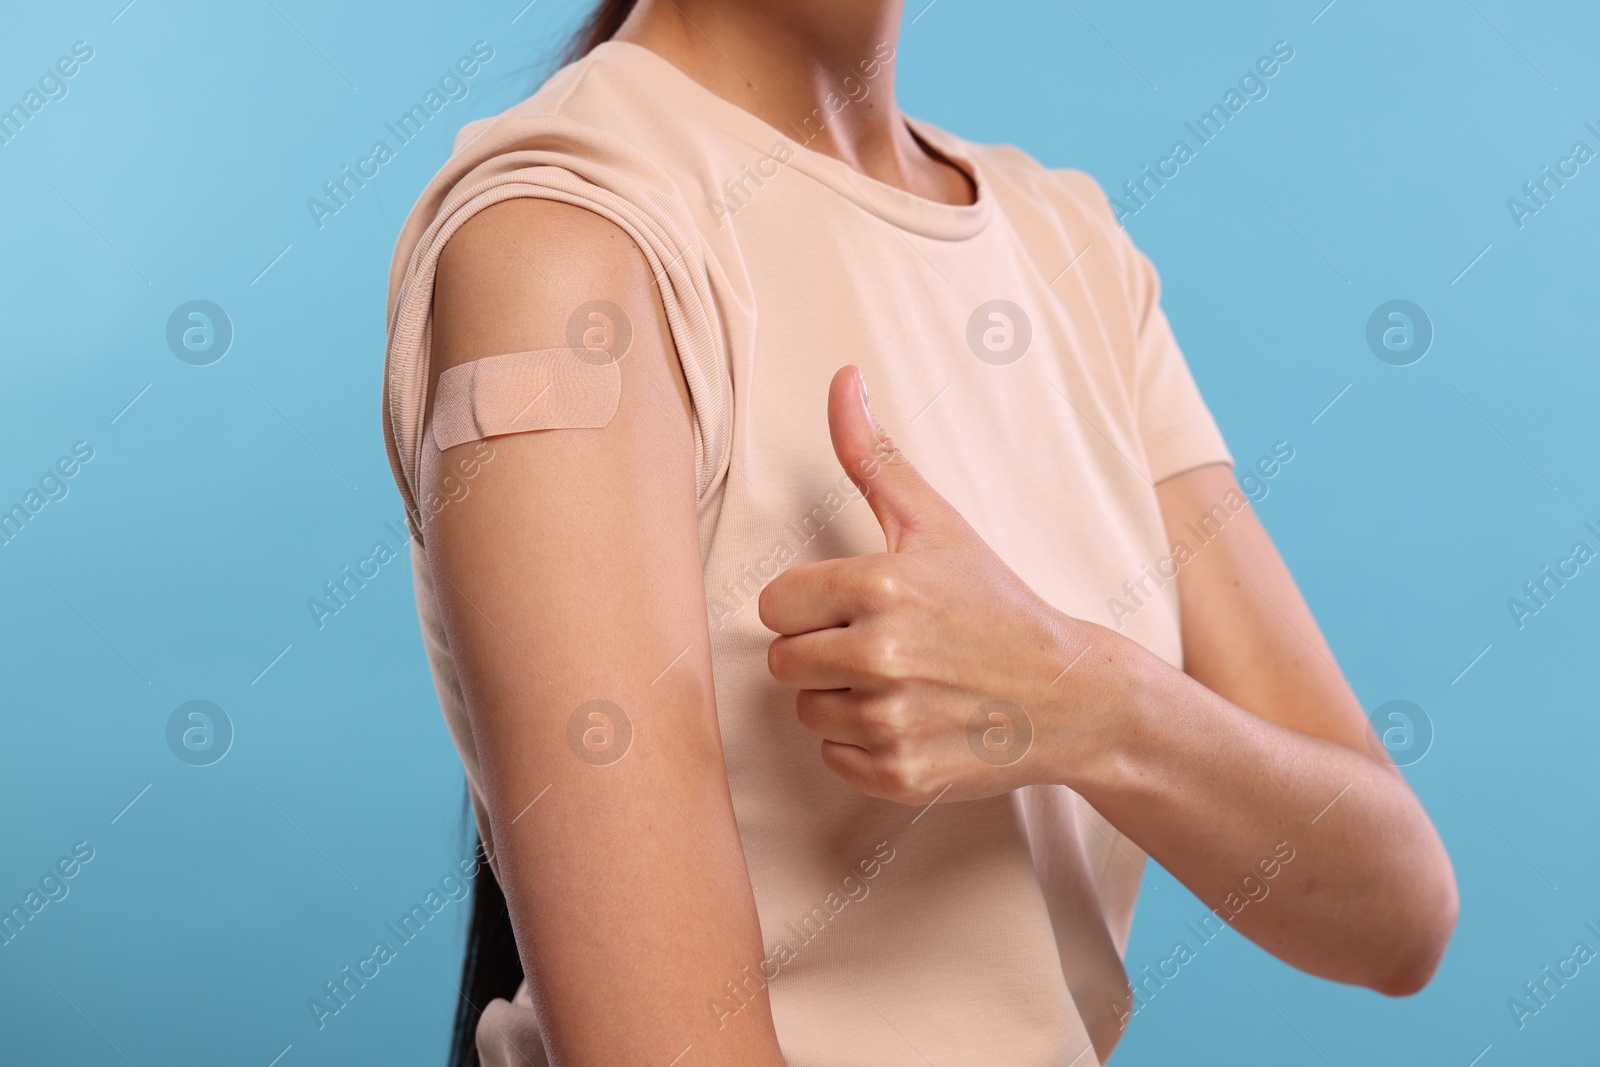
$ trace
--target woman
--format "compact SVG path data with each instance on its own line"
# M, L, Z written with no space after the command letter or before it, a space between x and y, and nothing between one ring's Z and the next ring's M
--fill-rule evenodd
M1277 553L1232 479L1231 461L1160 311L1156 276L1085 174L1048 171L1015 149L973 145L899 113L893 95L899 4L893 0L642 0L601 5L570 63L527 102L468 128L402 231L391 280L385 428L397 481L418 526L413 568L429 654L494 878L481 879L464 1019L486 1064L1097 1064L1161 978L1126 979L1121 961L1146 853L1191 888L1224 923L1306 972L1400 996L1422 988L1443 954L1458 908L1450 862L1426 815L1382 750ZM489 1003L469 987L512 948L485 910L499 881L526 981Z

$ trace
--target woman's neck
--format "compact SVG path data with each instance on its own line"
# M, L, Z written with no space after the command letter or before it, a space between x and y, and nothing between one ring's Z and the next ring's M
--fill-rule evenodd
M901 12L901 0L641 0L615 38L651 49L715 93L782 131L802 131L808 148L839 159L865 175L927 199L954 204L971 204L976 191L962 170L930 152L910 132L895 101L896 50Z

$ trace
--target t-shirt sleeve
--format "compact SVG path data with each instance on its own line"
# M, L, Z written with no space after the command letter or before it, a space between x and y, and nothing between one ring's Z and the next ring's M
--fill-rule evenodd
M1127 240L1132 276L1128 289L1135 297L1134 309L1137 332L1134 365L1134 398L1152 481L1157 482L1201 465L1220 463L1232 464L1232 457L1178 345L1159 301L1159 278L1150 259Z
M1077 200L1088 202L1104 238L1114 246L1128 301L1134 339L1131 364L1123 364L1153 482L1211 463L1232 464L1232 458L1213 417L1201 395L1160 303L1160 280L1153 264L1117 223L1105 194L1097 183L1082 171L1059 171Z

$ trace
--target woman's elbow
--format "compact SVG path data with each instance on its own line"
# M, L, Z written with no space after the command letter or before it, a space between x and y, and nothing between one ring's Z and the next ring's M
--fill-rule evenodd
M1459 896L1452 868L1447 857L1441 856L1427 881L1431 884L1416 892L1411 908L1400 911L1403 927L1393 931L1395 951L1384 959L1386 966L1371 985L1375 991L1391 997L1411 996L1424 989L1436 973L1448 946L1459 912Z

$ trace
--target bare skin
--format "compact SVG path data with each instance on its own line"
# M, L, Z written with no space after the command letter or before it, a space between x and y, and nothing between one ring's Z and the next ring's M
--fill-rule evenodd
M437 512L424 529L428 560L467 706L512 923L554 1067L670 1062L691 1044L697 1064L782 1064L767 1002L758 1000L721 1030L706 1005L764 951L728 787L717 722L695 512L694 454L686 389L644 257L622 231L588 211L554 202L520 199L493 206L470 219L444 249L436 286L432 374L486 355L564 346L567 314L589 298L620 304L635 326L617 414L606 428L513 434L494 439L495 459L480 468L468 497ZM569 744L569 721L580 706L601 698L621 707L635 730L628 754L608 766L586 762ZM442 480L473 446L425 446L422 483L443 493Z
M691 1043L695 1064L774 1065L783 1061L764 998L719 1031L705 1003L763 952L719 744L694 508L693 451L686 389L649 270L626 234L593 214L553 202L519 198L480 212L446 246L436 286L432 373L487 355L564 345L568 312L596 297L619 303L635 325L618 414L606 428L505 435L474 481L471 498L428 519L428 559L467 702L514 927L553 1065L669 1062ZM1275 878L1272 904L1244 908L1233 925L1275 955L1311 973L1397 995L1420 990L1437 967L1457 915L1456 885L1443 846L1400 773L1374 753L1363 713L1274 547L1248 508L1179 575L1185 670L1178 671L1114 631L1062 615L1029 590L873 426L849 367L835 378L826 411L842 467L863 485L885 531L887 552L790 568L761 593L761 619L778 634L768 657L773 676L798 690L796 711L834 773L869 794L909 804L979 798L1037 782L1069 785L1211 906L1221 906L1280 840L1296 850ZM654 50L709 88L776 126L812 110L852 66L898 36L900 4L865 0L643 0L618 37ZM879 180L939 202L970 203L969 180L912 138L893 101L891 64L862 105L849 107L812 146ZM971 708L994 698L1025 707L1037 730L1033 750L1008 768L973 759L965 735ZM625 708L637 732L628 756L606 767L583 761L566 744L573 709L599 697ZM1228 469L1212 465L1167 478L1155 489L1170 536L1236 486ZM1085 1017L1102 1060L1121 1034L1113 1011ZM471 448L425 451L425 491Z
M1458 901L1449 859L1424 810L1371 736L1365 717L1270 539L1247 507L1179 573L1186 674L1112 629L1065 615L1038 598L923 478L869 415L854 368L842 368L833 380L827 413L839 463L861 488L885 531L885 553L791 566L762 590L761 620L779 634L768 650L773 677L796 688L799 721L821 739L821 758L834 773L867 794L913 806L977 799L1035 783L1068 785L1211 906L1227 908L1237 929L1276 956L1310 973L1400 996L1421 990L1436 968L1454 925ZM968 743L973 709L1000 700L1024 709L1035 734L1026 756L1003 768L974 758ZM1156 488L1170 538L1237 486L1228 468L1212 464L1162 481ZM1293 862L1275 865L1273 906L1240 907L1241 884L1281 842L1294 852ZM1115 1041L1123 1009L1085 1013L1102 1059Z
M615 38L652 49L718 95L779 129L813 111L885 43L897 45L902 4L870 0L641 0ZM873 80L873 92L831 118L807 148L845 161L861 173L928 199L951 204L971 204L975 192L962 170L928 152L910 132L894 99L895 65L889 62Z

